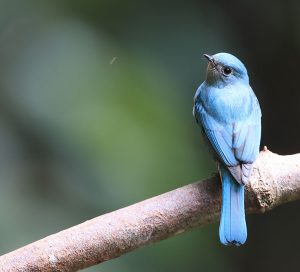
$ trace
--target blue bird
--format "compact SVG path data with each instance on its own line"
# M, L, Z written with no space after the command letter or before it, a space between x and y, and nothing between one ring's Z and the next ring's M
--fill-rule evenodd
M249 84L249 79L246 68L240 60L231 54L225 53L219 53L212 56L205 54L203 55L208 61L206 80L200 86L197 90L194 99L193 113L197 123L201 126L204 136L209 142L217 161L222 183L222 203L219 235L221 243L225 245L240 245L244 244L247 238L247 231L244 206L244 185L248 182L252 169L252 165L259 153L259 149L261 134L261 110L257 99L252 89Z

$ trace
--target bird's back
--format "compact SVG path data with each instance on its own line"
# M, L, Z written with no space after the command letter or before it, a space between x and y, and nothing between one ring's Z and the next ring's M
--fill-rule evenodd
M203 107L206 114L210 115L213 119L220 124L228 124L236 122L242 122L251 116L252 111L254 106L259 109L259 106L257 100L250 86L249 85L241 84L230 85L223 88L218 88L214 86L210 86L205 81L199 88L195 97L195 110L197 110L197 107Z

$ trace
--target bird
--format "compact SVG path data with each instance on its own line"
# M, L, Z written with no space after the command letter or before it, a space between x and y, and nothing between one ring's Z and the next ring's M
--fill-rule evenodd
M247 70L244 64L236 57L228 53L218 53L213 55L203 54L208 61L206 76L205 80L199 87L196 92L194 97L193 114L203 133L205 139L213 153L217 163L222 185L222 199L219 232L220 242L225 245L234 245L239 246L244 244L247 239L247 229L245 216L244 199L244 189L249 180L253 164L259 154L259 150L261 137L261 109L257 98L249 83L249 78Z

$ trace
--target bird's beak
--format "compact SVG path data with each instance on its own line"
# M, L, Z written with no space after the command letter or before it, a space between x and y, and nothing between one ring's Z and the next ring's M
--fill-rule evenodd
M208 61L212 62L213 61L213 57L212 56L207 54L203 54L203 55Z
M213 57L213 56L207 54L203 54L203 55L209 62L210 64L211 62L212 67L215 67L216 65L216 63Z

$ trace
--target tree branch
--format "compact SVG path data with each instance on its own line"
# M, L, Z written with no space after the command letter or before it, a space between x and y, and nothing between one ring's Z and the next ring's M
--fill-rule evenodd
M199 226L213 222L219 218L221 198L221 187L219 179L216 175L208 179L194 183L121 209L98 217L30 244L0 257L0 271L76 271L117 257L125 253L167 238ZM265 148L260 154L256 162L251 176L250 183L246 188L246 206L247 212L258 213L264 212L284 203L300 199L300 154L288 156L280 156L269 151Z

